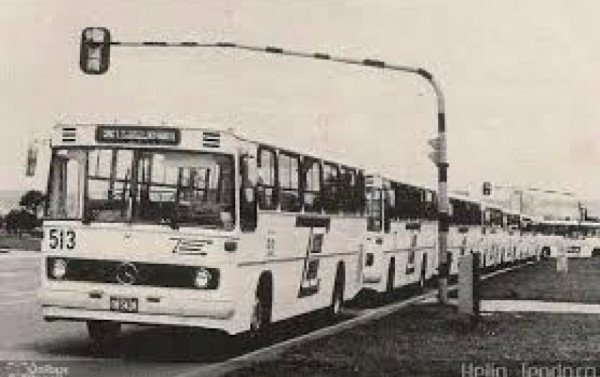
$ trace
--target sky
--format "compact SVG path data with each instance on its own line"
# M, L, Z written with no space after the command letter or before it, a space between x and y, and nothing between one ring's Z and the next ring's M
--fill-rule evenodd
M435 95L424 80L408 74L243 52L216 50L117 47L111 51L111 69L103 76L85 76L79 69L79 37L85 26L106 26L117 41L161 40L210 42L223 40L258 45L273 45L301 51L317 51L358 58L372 57L394 63L428 68L439 81L446 97L451 189L478 190L482 182L574 192L585 200L599 200L600 110L600 24L596 21L600 5L596 0L569 2L562 0L443 0L243 1L48 1L0 0L0 122L5 137L0 138L0 190L22 190L45 185L44 147L35 178L24 178L25 157L28 141L46 137L55 123L126 122L231 128L243 135L289 148L329 156L341 162L359 165L407 181L435 187L436 171L428 156L427 140L437 133Z

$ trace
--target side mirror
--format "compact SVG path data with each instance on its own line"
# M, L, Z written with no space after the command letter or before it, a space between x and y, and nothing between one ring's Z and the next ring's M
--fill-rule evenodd
M27 152L26 168L26 172L25 173L27 177L33 177L35 174L37 163L38 147L33 143L29 145Z
M83 72L87 74L94 74L96 75L103 74L108 70L110 58L110 52L111 38L109 30L103 27L89 27L82 30L80 50L80 67Z

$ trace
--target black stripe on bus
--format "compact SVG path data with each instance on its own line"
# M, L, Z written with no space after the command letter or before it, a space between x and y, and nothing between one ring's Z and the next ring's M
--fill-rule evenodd
M421 223L417 222L407 222L405 226L406 230L420 230L421 228Z
M331 219L329 218L306 216L298 216L296 219L296 227L307 227L311 228L316 227L323 227L329 230L330 224Z

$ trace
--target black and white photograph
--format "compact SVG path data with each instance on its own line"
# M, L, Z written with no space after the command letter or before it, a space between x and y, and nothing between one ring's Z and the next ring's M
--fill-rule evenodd
M0 377L214 377L384 377L600 377L600 173L600 2L593 0L303 0L126 0L0 0Z

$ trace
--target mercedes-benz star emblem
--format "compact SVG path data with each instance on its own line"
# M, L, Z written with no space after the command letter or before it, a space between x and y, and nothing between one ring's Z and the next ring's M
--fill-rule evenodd
M129 262L122 262L117 268L115 276L118 283L126 285L133 285L137 281L138 277L138 271L134 264Z

